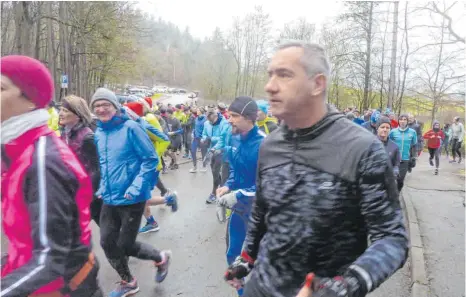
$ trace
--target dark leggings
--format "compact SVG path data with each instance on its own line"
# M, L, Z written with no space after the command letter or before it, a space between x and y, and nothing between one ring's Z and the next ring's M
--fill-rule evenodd
M229 173L230 169L229 163L225 162L222 163L221 178L221 186L223 186L228 179L230 172Z
M449 155L449 140L450 139L446 138L445 139L442 143L442 148L440 153L442 153L443 150L448 158Z
M190 155L188 154L193 151L191 149L192 147L192 140L191 133L193 132L185 132L183 140L184 140L183 144L185 149L185 155ZM192 155L195 156L195 155L196 154Z
M456 157L457 154L460 159L461 159L461 154L460 150L462 143L462 141L458 141L458 139L452 139L452 156L454 161Z
M191 145L191 152L193 164L194 167L197 167L197 160L196 155L197 157L197 150L199 146L201 149L201 153L202 159L203 161L207 152L207 147L206 145L201 143L201 138L194 138Z
M95 197L91 203L90 207L91 217L95 222L99 227L100 225L100 216L103 203L103 200Z
M213 185L212 194L216 196L216 191L219 186L221 185L222 179L221 173L222 165L222 157L221 155L217 155L212 157L211 164L211 169L213 177Z
M156 186L160 191L161 192L161 196L164 196L168 191L168 190L164 185L161 180L160 176L159 176Z
M162 168L165 169L166 169L166 165L164 161L164 159L162 156L160 157L162 164Z
M142 202L137 204L127 205L121 205L117 206L103 204L100 219L101 238L100 243L110 264L124 281L131 282L133 277L129 269L128 262L129 255L143 260L151 260L158 263L162 261L160 252L147 244L135 241L137 236L146 203Z
M409 167L409 161L403 161L400 163L399 170L399 175L397 179L397 182L398 190L400 193L404 185L404 180L408 171Z
M428 159L433 160L435 157L435 167L438 168L439 166L439 157L441 148L428 148L429 154L430 154L430 158Z

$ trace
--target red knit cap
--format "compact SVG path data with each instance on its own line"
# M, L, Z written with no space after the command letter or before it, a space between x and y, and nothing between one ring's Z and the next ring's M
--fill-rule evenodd
M49 70L39 61L30 57L17 55L11 55L0 58L1 74L7 77L20 89L23 94L39 108L46 107L52 100L54 92L54 83Z
M124 105L127 106L129 108L139 116L142 117L144 115L143 110L143 105L141 103L137 102L129 102Z
M144 99L149 105L151 109L153 107L152 103L153 105L152 99L149 97L145 97Z

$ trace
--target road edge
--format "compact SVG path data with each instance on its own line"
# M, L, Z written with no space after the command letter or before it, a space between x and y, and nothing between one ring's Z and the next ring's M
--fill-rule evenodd
M409 234L410 243L410 247L409 251L410 255L411 285L411 297L427 297L429 292L429 284L427 278L427 274L424 253L424 249L421 236L417 215L411 199L411 195L406 190L402 190L400 197L407 223L407 230Z

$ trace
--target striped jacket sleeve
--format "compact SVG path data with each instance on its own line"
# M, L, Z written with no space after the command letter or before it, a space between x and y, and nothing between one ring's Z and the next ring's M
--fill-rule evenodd
M79 186L77 179L70 173L58 154L47 154L46 160L45 145L45 138L41 138L38 143L37 149L33 157L33 161L24 178L24 198L28 208L28 217L17 218L21 220L28 220L31 225L31 234L33 242L33 250L31 259L24 265L7 275L1 279L2 287L0 297L26 296L37 290L43 286L53 282L57 284L57 290L63 286L62 276L64 275L66 262L71 246L72 237L71 226L75 210L75 194Z

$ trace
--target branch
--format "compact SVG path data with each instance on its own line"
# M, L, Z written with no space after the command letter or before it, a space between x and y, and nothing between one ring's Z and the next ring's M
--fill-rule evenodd
M444 17L448 22L448 26L447 26L450 33L450 34L454 36L457 42L462 42L464 45L465 41L465 38L460 37L453 29L452 26L452 18L449 16L444 12L440 11L435 2L433 0L432 4L433 4L434 11Z

